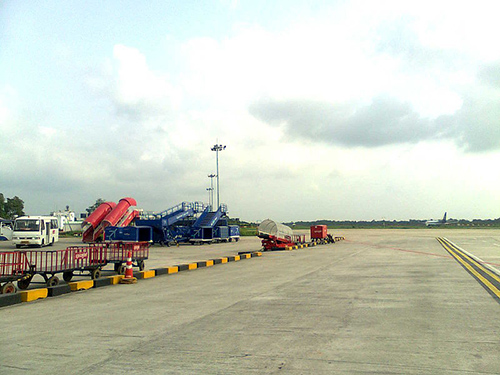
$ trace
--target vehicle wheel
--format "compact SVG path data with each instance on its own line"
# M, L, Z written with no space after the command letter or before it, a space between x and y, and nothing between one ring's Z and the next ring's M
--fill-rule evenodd
M232 242L232 238L230 238L229 237L228 242Z
M143 271L145 267L145 263L144 260L140 260L136 263L138 263L138 267L140 271Z
M93 279L97 279L99 278L101 274L101 271L98 267L97 269L93 269L91 272L91 278Z
M13 283L11 282L7 282L1 287L0 292L2 294L8 294L15 293L16 291L16 289Z
M16 245L17 250L18 249L21 248L21 245Z
M47 281L47 286L50 287L57 286L59 283L59 278L56 276L51 276Z
M167 247L170 247L170 242L168 241L166 241L165 244Z
M22 290L26 290L28 288L32 278L32 276L26 278L18 280L17 283L18 288Z
M70 282L73 276L73 271L66 271L64 272L63 273L63 280L67 282Z
M120 263L115 263L114 266L114 270L116 273L120 273L120 269L121 265Z
M239 238L235 238L235 241L238 242L239 240Z
M126 270L126 265L122 264L123 265L120 265L118 273L121 275L124 275Z
M53 246L55 241L53 238L51 242L49 245L49 246Z
M159 241L159 243L158 241L159 245L163 247L164 245L164 241Z

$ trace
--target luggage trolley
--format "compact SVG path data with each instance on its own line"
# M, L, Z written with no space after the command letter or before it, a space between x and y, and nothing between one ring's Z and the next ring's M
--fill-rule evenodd
M0 294L15 293L16 289L13 283L15 281L30 277L29 270L25 252L15 251L11 251L9 252L0 252Z
M109 242L104 245L107 247L107 263L114 263L114 271L120 274L124 274L128 257L128 253L130 252L133 266L138 267L140 271L144 270L145 265L145 261L149 256L149 248L151 244L148 242L142 241L144 242Z
M42 276L49 287L59 285L59 278L55 275L62 272L64 281L69 282L75 273L82 274L89 274L93 280L100 277L101 273L101 268L106 265L106 249L101 245L92 244L88 246L77 246L69 247L64 250L44 251L24 251L29 271L26 272L26 277L19 279L17 283L19 289L27 289L34 275L38 274Z

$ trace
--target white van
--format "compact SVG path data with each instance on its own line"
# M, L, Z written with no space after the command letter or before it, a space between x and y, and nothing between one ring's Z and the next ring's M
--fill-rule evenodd
M41 247L49 245L52 245L59 240L59 231L57 218L52 216L24 216L16 219L14 223L14 228L12 236L12 242L19 248L24 245L28 246L33 245Z

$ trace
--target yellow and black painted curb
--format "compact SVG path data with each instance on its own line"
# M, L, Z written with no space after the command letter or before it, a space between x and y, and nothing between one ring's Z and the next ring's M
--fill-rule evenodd
M486 264L474 255L467 252L456 245L452 242L445 238L437 237L436 239L441 245L479 284L500 304L500 276L499 272Z
M92 280L86 280L71 282L52 287L24 290L17 293L4 294L0 294L0 308L24 302L28 302L78 291L87 290L100 287L119 284L125 275L116 275ZM157 276L173 274L184 271L195 270L201 268L210 267L219 264L223 264L262 256L262 252L246 252L231 256L177 265L163 268L134 272L134 276L139 280L153 278Z

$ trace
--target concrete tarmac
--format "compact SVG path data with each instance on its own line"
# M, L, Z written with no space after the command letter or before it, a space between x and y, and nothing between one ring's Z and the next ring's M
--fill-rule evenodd
M335 235L344 235L347 240L335 244L282 252L265 253L262 257L145 280L133 285L120 285L79 292L0 309L0 374L50 373L87 374L272 374L276 373L293 374L500 374L500 305L436 242L435 237L446 237L466 250L491 263L498 263L500 230L451 230L434 228L422 230L354 230L334 231ZM242 242L234 247L249 245Z

